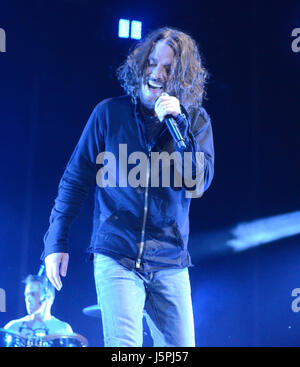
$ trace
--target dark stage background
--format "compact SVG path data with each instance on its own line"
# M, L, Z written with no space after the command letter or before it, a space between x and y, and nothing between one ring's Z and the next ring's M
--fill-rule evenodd
M93 107L102 99L123 94L115 75L115 69L124 59L135 40L117 38L118 20L122 18L142 20L143 34L162 26L173 26L188 32L196 39L210 74L207 98L203 104L212 118L216 156L214 181L204 197L193 201L191 211L191 252L195 267L191 269L197 346L300 346L300 314L292 310L292 290L300 287L300 223L294 223L294 234L237 252L228 245L230 230L238 224L298 211L300 202L299 141L300 54L292 50L292 30L300 27L300 3L296 0L285 2L239 1L116 1L68 0L2 1L0 5L0 27L6 31L6 52L0 53L0 144L1 166L0 247L0 287L6 291L6 311L0 313L0 326L25 314L22 279L29 273L37 273L45 233L60 177ZM93 202L91 194L72 226L70 237L71 254L68 275L53 307L54 316L70 323L75 331L88 339L91 346L103 346L100 320L83 315L82 308L96 303L92 264L85 260L84 253L90 238ZM287 223L283 220L274 227L285 230ZM145 344L151 343L146 335Z

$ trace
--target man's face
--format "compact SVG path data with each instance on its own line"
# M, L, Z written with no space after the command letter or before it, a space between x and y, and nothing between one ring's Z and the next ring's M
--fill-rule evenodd
M156 101L164 91L168 77L171 67L172 62L174 58L174 52L172 48L168 46L165 40L159 40L156 44L149 56L143 80L141 80L140 93L140 99L142 104L149 109L153 109Z
M28 284L27 284L25 288L25 293L24 291L26 309L28 314L32 314L33 313L40 308L41 305L40 300L40 283L38 282L32 282Z

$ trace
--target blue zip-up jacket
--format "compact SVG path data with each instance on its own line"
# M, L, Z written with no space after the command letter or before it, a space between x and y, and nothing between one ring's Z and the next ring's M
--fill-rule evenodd
M50 218L50 225L44 239L43 259L49 254L57 252L68 252L68 233L71 222L77 216L90 188L94 186L94 205L93 228L90 244L87 253L104 253L114 258L129 269L138 268L143 272L169 268L181 268L192 265L188 249L190 197L185 194L189 187L175 187L171 170L171 184L167 187L153 187L144 185L135 187L128 185L119 185L121 179L124 184L124 178L119 175L118 169L121 158L123 163L126 157L119 157L120 144L126 144L128 156L135 152L142 152L149 157L149 182L151 181L150 152L166 152L170 154L178 149L165 125L153 142L147 142L144 125L137 111L137 107L127 95L102 101L94 109L72 154L59 184L58 194ZM187 118L188 126L185 151L192 152L192 168L195 175L197 163L195 152L204 152L203 173L204 183L203 192L207 189L212 181L214 169L214 152L212 130L210 119L203 106L190 117L182 106L182 108ZM98 164L97 156L103 152L111 152L115 158L116 172L108 172L114 179L117 187L99 187L97 178L106 163ZM128 164L128 171L138 165Z

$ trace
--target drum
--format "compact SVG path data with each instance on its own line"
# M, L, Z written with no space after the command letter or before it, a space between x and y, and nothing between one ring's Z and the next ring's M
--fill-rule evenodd
M26 347L27 342L27 338L23 337L17 333L8 329L0 329L0 347Z
M54 335L48 335L42 338L43 340L43 347L86 347L88 346L88 342L86 338L78 334L64 335L56 334Z

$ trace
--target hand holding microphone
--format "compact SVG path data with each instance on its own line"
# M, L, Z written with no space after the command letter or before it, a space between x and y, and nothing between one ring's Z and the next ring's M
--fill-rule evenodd
M157 100L154 108L159 120L165 122L171 134L179 149L185 149L186 145L184 140L187 131L187 127L185 118L176 118L182 116L181 113L180 102L176 97L170 96L166 93L162 93L160 97ZM176 119L181 122L179 127Z

